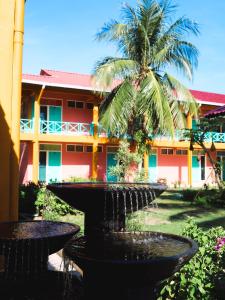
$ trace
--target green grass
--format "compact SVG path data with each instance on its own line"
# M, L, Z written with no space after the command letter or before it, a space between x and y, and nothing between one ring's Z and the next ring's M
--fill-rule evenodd
M132 217L129 217L127 221L127 228L130 230L143 230L158 231L177 234L181 234L183 228L185 224L188 217L192 217L197 222L199 226L205 229L215 226L223 226L225 229L225 210L222 208L205 208L196 206L189 202L181 200L181 194L178 192L167 191L162 194L156 201L158 207L153 207L145 211L140 211L132 215ZM60 217L60 220L77 224L83 229L84 218L82 214L78 214L76 215L67 215L63 217Z

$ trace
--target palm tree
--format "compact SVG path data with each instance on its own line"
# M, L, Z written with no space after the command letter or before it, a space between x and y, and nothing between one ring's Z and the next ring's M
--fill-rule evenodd
M186 116L188 112L197 117L198 110L196 102L187 88L173 76L168 73L168 69L181 71L185 77L191 80L193 75L193 70L197 67L198 59L198 49L185 38L190 34L198 35L199 29L196 23L185 17L172 21L172 17L176 9L172 2L167 0L158 1L154 0L143 0L138 2L137 7L133 8L127 4L122 8L122 22L113 20L104 25L96 37L98 41L108 41L116 44L121 57L107 57L97 63L94 72L95 85L105 90L112 89L105 97L100 107L100 122L102 126L113 134L129 134L133 139L136 133L141 132L147 137L151 134L166 133L173 136L176 128L186 128Z

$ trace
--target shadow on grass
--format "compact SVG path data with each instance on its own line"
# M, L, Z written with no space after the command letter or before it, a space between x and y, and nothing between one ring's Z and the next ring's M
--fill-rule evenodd
M161 194L158 199L165 200L182 200L182 194L178 192L166 192L162 194Z
M210 220L199 222L198 223L199 226L205 229L208 229L214 227L221 226L225 228L225 215L224 217L220 217Z
M181 201L176 203L176 202L161 203L160 201L158 202L156 201L157 205L158 203L158 208L161 209L166 209L170 210L175 209L186 209L190 208L189 209L193 207L189 202L181 202Z
M184 211L173 215L169 217L169 220L172 221L176 221L183 220L189 217L201 218L202 216L212 212L216 212L218 210L214 209L210 209L210 210L202 208L203 207L196 207L195 209Z

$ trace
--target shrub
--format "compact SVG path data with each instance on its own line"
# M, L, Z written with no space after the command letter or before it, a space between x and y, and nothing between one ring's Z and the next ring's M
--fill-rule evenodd
M30 214L34 214L36 213L36 209L35 202L37 199L38 192L41 186L40 184L36 184L32 182L28 182L28 183L20 185L19 188L19 212L22 213Z
M219 293L221 293L218 288L220 282L225 280L224 266L225 268L225 247L220 248L219 252L216 247L218 238L225 236L225 232L222 227L218 227L205 231L201 229L190 219L183 231L183 235L187 236L198 242L199 249L196 255L178 272L169 280L167 282L161 290L159 294L158 300L166 299L187 300L196 300L201 299L208 300L225 299L223 298L219 298ZM224 289L222 293L224 295Z
M181 191L183 199L183 200L192 202L196 199L195 198L199 192L199 190L195 189L185 189Z
M75 210L69 205L68 204L57 197L51 192L47 190L45 186L44 185L41 189L40 187L37 197L37 201L36 199L35 204L41 215L42 213L43 218L48 219L55 220L58 216L62 216L68 214L68 213L73 214L75 213Z

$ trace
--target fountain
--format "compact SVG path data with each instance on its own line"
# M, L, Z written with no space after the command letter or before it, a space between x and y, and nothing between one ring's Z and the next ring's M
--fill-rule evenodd
M56 284L56 280L59 274L49 271L47 265L49 255L62 249L66 242L70 239L80 230L79 226L68 223L48 221L23 221L19 222L4 222L0 223L0 255L1 261L0 284L1 295L5 299L25 299L19 297L26 296L30 293L35 297L34 290L37 290L37 286L41 284L44 290L51 286Z
M149 206L155 198L165 190L166 186L158 184L114 183L61 183L47 185L48 189L75 208L85 213L84 237L75 238L70 240L64 247L64 256L73 261L83 269L84 275L83 279L84 283L84 300L96 299L103 300L103 299L132 300L136 299L143 300L155 299L155 289L158 284L164 280L170 277L184 265L196 252L198 248L195 242L189 239L175 235L156 232L126 232L126 215Z

